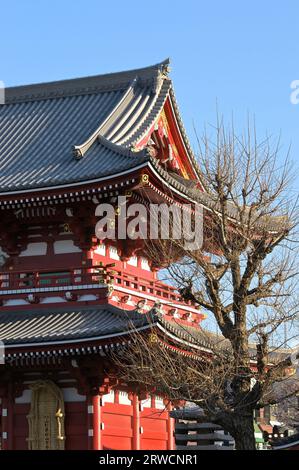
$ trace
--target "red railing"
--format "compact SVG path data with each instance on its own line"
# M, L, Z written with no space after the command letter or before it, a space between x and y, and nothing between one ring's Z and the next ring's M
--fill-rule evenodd
M36 271L30 270L16 271L0 272L0 293L18 290L44 288L50 287L52 288L66 286L78 286L113 282L113 286L117 289L119 287L132 290L142 294L149 295L170 301L184 303L175 288L162 282L128 274L121 271L114 270L113 267L101 266L95 266L91 267L75 267L67 269L57 269L53 268L51 271L43 269Z
M53 269L52 271L40 269L41 270L35 271L29 270L4 272L0 273L0 291L13 290L32 288L54 287L66 285L73 285L96 284L103 280L106 275L94 270L93 268L77 267L76 268L64 269Z
M114 285L116 287L122 287L128 289L137 290L138 292L151 295L155 297L165 298L165 299L178 302L181 301L181 298L174 287L171 286L160 281L152 281L146 278L141 278L140 276L136 276L127 274L120 271L113 271Z

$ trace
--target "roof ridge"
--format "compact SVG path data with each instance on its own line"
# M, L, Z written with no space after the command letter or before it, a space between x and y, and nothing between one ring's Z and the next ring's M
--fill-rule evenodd
M169 73L169 59L165 60L152 66L118 72L69 79L49 82L31 84L5 88L5 104L10 104L18 102L50 99L78 95L117 90L126 89L137 74L140 84L155 86L157 78L156 77L159 72L165 74Z
M82 158L86 152L92 145L99 135L103 127L111 118L119 108L122 104L129 96L136 86L138 79L137 75L131 82L128 87L126 91L119 101L116 104L112 110L106 118L102 121L98 127L82 144L73 146L73 154L76 159Z
M168 96L171 88L171 81L168 79L162 79L160 85L159 89L157 91L157 98L154 102L144 118L133 130L131 134L120 140L121 144L126 146L129 145L133 147L146 136L149 131L151 127L157 120L162 110ZM140 130L144 127L144 129L141 134L139 134Z
M118 145L111 141L107 139L107 138L100 134L97 138L100 143L107 148L123 156L133 158L137 160L138 159L142 158L145 160L150 160L150 154L148 148L145 148L137 152L135 152L129 148Z

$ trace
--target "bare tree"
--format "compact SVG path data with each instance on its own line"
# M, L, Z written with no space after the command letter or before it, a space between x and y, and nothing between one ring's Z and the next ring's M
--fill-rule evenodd
M143 335L136 335L130 353L118 360L120 374L125 380L149 389L153 388L173 400L188 400L200 405L209 419L223 426L235 439L237 449L255 449L253 421L253 410L278 400L273 394L273 384L290 374L291 361L288 354L281 355L279 351L284 342L284 323L293 332L295 328L290 328L298 313L298 241L297 237L298 209L296 193L291 190L291 167L288 156L283 161L280 157L280 142L273 146L270 138L258 141L255 128L250 126L240 137L232 126L227 127L219 120L210 137L207 132L199 140L199 167L201 172L200 189L197 183L188 182L188 194L204 207L204 242L201 250L187 250L181 240L174 239L167 241L148 240L146 250L151 259L157 258L157 265L163 258L168 266L168 276L176 285L185 300L190 300L214 318L221 335L221 343L211 339L212 355L201 355L191 350L183 355L167 348L163 338L151 343ZM173 175L184 185L183 178ZM195 333L186 327L190 337Z

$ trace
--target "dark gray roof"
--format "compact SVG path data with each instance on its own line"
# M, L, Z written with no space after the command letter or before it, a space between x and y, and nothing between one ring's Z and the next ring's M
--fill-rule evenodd
M169 333L174 333L174 335L180 338L189 344L191 348L193 347L212 352L221 349L228 352L231 350L231 345L228 339L225 338L220 334L200 327L198 328L180 323L176 321L169 322L162 317L159 317L159 321ZM269 361L277 362L289 358L294 351L289 349L278 348L269 351L268 357ZM256 359L256 343L250 342L249 345L249 352L252 360Z
M203 421L203 419L206 423L207 418L203 410L199 407L190 403L190 404L185 407L170 411L170 415L176 419L181 419Z
M77 308L72 310L68 309L56 309L24 311L12 311L0 312L0 339L7 346L50 343L59 343L109 337L109 336L125 334L135 328L141 328L149 325L150 317L135 311L125 311L110 305L105 306L87 307Z
M36 309L29 311L0 311L0 339L7 347L35 345L56 344L85 341L108 338L114 336L120 336L141 328L153 328L159 323L163 328L165 332L182 339L186 344L187 348L193 344L199 347L206 348L207 344L204 334L192 327L184 327L175 322L166 321L155 307L145 315L136 310L129 311L107 304L103 306L100 305L71 308L54 308Z
M155 306L145 315L136 310L124 310L111 305L103 305L68 308L55 307L42 309L9 311L0 311L0 340L8 347L36 345L46 345L106 339L131 333L137 329L150 329L158 324L162 327L166 335L170 334L172 338L177 338L183 341L184 345L183 349L193 349L212 352L215 346L227 347L227 340L209 331L181 324L175 321L167 321ZM282 358L288 357L291 353L284 353ZM251 351L255 355L253 347Z
M283 438L274 438L270 443L272 447L276 450L277 450L290 447L297 446L299 445L299 433L297 433L290 436L287 436Z
M147 132L162 109L171 87L171 82L167 75L168 60L151 67L124 72L50 83L33 85L6 89L5 104L0 105L0 192L7 192L26 189L33 189L82 181L86 181L121 172L139 165L146 161L143 154L123 151L133 148L135 143ZM104 143L112 143L115 147L110 147Z
M10 193L14 191L32 190L89 181L132 170L146 164L150 161L164 180L190 198L199 202L207 207L217 210L218 204L211 194L198 190L192 182L164 170L155 158L151 158L146 151L134 152L134 146L150 129L161 111L168 96L171 100L179 127L191 162L200 180L200 174L180 116L171 81L168 77L168 60L150 67L122 72L62 81L9 88L5 90L5 104L0 105L0 193ZM282 217L259 222L261 226L275 231L286 223ZM230 217L238 219L238 212L234 204L229 204Z

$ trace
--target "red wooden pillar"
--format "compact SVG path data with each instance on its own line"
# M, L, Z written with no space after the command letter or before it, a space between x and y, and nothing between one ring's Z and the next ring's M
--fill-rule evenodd
M150 399L151 403L151 408L155 408L156 406L156 400L155 395L151 395Z
M95 395L92 397L93 413L93 450L102 450L102 426L101 399L99 395Z
M82 281L86 283L87 284L89 283L92 277L93 269L92 270L93 260L94 254L92 249L91 248L87 248L83 250L82 259L82 268L83 266L81 277Z
M14 402L15 404L13 390L12 382L9 387L8 409L8 424L7 422L8 429L7 427L8 433L8 446L9 450L13 450L14 448L14 435L13 437L14 429L14 424L13 426L14 418Z
M87 397L87 423L88 443L88 450L92 450L93 448L93 410L92 397L93 396L89 395Z
M9 383L7 389L5 396L2 398L1 415L1 419L2 423L1 428L2 436L1 434L2 442L2 450L13 450L13 421L14 401L13 390L11 382Z
M93 249L91 247L86 253L86 265L87 267L91 267L93 263L94 253Z
M2 450L9 450L8 433L8 400L7 396L2 398L1 417L1 432L2 432L1 436L2 446Z
M135 392L132 397L133 415L133 450L140 450L140 407L138 395Z
M167 403L167 410L168 414L167 421L167 431L168 435L167 448L169 450L175 450L175 445L174 428L175 428L174 424L175 420L170 416L170 412L172 409L172 407L170 403Z

